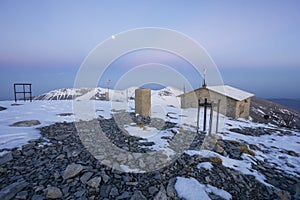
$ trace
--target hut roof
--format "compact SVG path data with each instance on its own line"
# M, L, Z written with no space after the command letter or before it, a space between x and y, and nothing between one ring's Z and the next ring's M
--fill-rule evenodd
M236 100L241 101L253 96L255 95L253 94L239 89L226 85L224 85L219 86L207 86L207 89L215 92L226 96Z

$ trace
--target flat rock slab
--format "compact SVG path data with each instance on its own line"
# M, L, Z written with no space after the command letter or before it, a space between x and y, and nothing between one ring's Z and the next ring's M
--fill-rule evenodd
M10 126L17 127L28 127L35 126L41 124L39 120L24 120L26 121L22 121L16 122L10 125Z
M56 115L60 116L71 116L75 114L72 113L61 113Z
M12 106L20 106L24 104L13 103L13 104L10 105Z
M11 199L19 192L24 188L29 185L28 184L28 183L24 181L19 181L21 182L16 182L9 185L4 188L0 191L0 199L3 200L7 200Z
M8 109L7 108L0 106L0 111L4 110Z

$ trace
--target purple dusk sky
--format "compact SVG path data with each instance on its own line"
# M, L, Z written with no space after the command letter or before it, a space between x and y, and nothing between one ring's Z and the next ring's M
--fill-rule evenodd
M1 29L0 40L0 100L11 99L13 95L13 82L29 82L33 84L34 95L64 87L73 87L75 76L83 60L96 45L117 33L135 28L148 27L159 27L171 29L181 32L193 38L207 50L219 69L225 83L254 93L259 97L270 98L275 97L300 98L299 86L300 82L300 1L281 0L269 1L175 1L83 1L61 1L57 0L33 1L1 0L0 5L0 25ZM111 73L106 77L112 80L117 79L113 74L118 71L119 65L125 65L125 59L139 59L139 62L150 62L149 58L142 60L149 51L145 51L123 58L111 66ZM193 79L193 86L198 87L201 80L197 79L183 61L175 58L167 64L177 67L182 64L181 72ZM157 53L149 54L159 57ZM100 86L104 87L104 83L100 82Z

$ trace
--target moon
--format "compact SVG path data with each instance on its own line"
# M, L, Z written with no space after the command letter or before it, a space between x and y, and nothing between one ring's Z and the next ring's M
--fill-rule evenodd
M113 35L110 37L114 40L116 38L115 35Z

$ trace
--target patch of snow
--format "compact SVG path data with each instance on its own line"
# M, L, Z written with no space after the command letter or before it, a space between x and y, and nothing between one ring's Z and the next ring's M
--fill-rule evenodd
M201 162L203 163L199 163L197 166L198 169L205 168L203 169L211 170L213 166L210 162Z
M179 197L188 200L199 200L200 196L202 200L210 200L210 199L205 190L202 184L199 183L196 179L192 178L187 178L177 177L176 183L175 184L175 188Z
M154 136L157 134L158 134L158 130L156 128L147 126L140 127L138 126L134 126L124 125L125 130L132 136L138 137L146 139Z
M121 169L125 172L130 173L145 173L145 171L142 171L138 169L131 169L129 166L125 165L120 165Z
M210 198L207 194L212 193L224 199L229 200L232 198L231 194L224 190L215 187L211 185L206 185L199 183L196 179L191 177L189 178L177 177L175 185L175 188L177 192L179 197L188 200L199 200L197 199L206 200L210 200Z
M226 191L215 187L209 184L207 184L206 187L206 192L210 193L214 193L214 194L227 200L228 200L232 199L232 195Z

